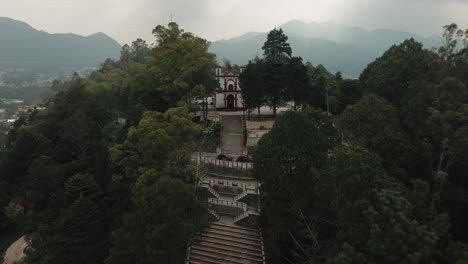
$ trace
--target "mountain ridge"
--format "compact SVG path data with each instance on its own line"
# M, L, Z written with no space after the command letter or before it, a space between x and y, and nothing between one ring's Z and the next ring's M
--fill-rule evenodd
M291 20L278 27L283 29L285 33L289 38L289 42L293 50L293 55L302 57L305 61L309 61L315 65L322 64L330 70L334 72L340 71L347 77L356 78L366 66L394 44L398 44L411 37L422 43L427 48L431 48L440 44L440 39L435 36L424 37L410 32L387 29L381 29L367 30L359 27L339 25L334 23L320 23L312 22L308 23L298 20ZM267 32L248 32L237 37L211 42L210 51L216 54L219 60L226 58L232 62L238 64L245 64L256 55L262 55L261 47L266 40Z
M71 33L49 33L42 30L38 30L24 22L5 17L0 17L0 36L2 36L2 41L0 44L0 67L25 68L49 68L72 67L94 67L98 65L108 58L116 59L119 55L121 47L119 43L105 33L99 32L87 36L83 36Z

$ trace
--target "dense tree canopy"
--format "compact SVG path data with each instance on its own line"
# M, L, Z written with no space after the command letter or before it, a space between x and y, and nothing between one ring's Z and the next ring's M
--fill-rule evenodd
M267 104L274 108L291 101L296 109L278 115L272 129L259 141L254 158L254 175L261 185L261 213L260 220L268 263L466 263L468 259L468 181L465 174L468 169L468 33L451 24L445 27L444 44L437 50L427 50L412 38L393 46L365 69L358 80L344 79L340 73L332 74L321 65L314 66L294 56L282 29L271 30L263 47L264 57L251 60L240 77L244 102L249 111ZM202 137L203 130L190 113L201 99L204 105L216 87L214 78L215 57L207 51L209 42L171 24L154 28L156 42L153 46L140 39L122 48L120 61L107 60L85 80L76 75L71 80L54 82L44 102L46 110L32 112L19 118L0 145L0 232L15 230L29 238L32 248L24 263L183 263L187 242L208 223L207 205L197 193L194 164L189 159ZM234 71L238 68L226 61L224 68Z
M261 225L264 230L269 263L462 263L468 260L467 234L466 223L468 216L465 210L468 206L466 181L467 111L467 75L461 73L466 66L466 33L453 24L445 27L445 44L437 52L425 49L421 44L412 39L393 46L365 69L358 80L344 80L339 74L333 75L321 66L305 65L309 75L310 87L306 96L308 104L329 112L331 116L321 119L307 114L310 110L286 113L279 116L273 128L259 143L255 157L255 175L262 185L262 210ZM325 148L316 146L325 139L317 134L313 125L326 127L331 123L336 132L327 131L327 140L335 143ZM310 153L303 151L309 149L315 150ZM315 157L322 157L319 163Z
M69 81L55 81L44 102L46 110L33 112L19 119L8 134L7 143L0 151L0 187L3 192L0 201L3 209L0 214L1 228L16 228L30 239L33 250L26 259L25 263L105 263L152 263L156 260L162 263L179 263L184 256L186 245L193 235L206 225L208 216L205 205L194 191L193 167L189 157L200 139L201 127L194 123L187 107L169 108L177 104L186 105L201 92L207 97L213 84L214 55L207 53L207 41L179 29L174 22L167 28L160 26L155 29L156 45L152 48L141 39L123 47L119 61L107 60L86 79L75 76ZM178 71L171 74L170 69Z
M204 39L195 36L191 33L185 32L175 23L169 23L168 28L161 26L157 26L152 32L156 36L157 44L153 50L153 54L148 70L157 85L152 88L162 92L162 96L166 98L169 102L170 106L176 106L180 100L184 100L190 104L193 97L206 93L210 94L216 87L216 82L214 79L213 71L216 65L215 59L215 55L208 52L209 43Z
M292 50L288 42L287 43L288 37L284 33L282 29L276 29L276 28L268 33L267 39L262 48L264 52L264 56L266 60L275 61L279 61L286 60L292 56Z
M344 142L351 144L361 145L382 157L384 166L391 174L406 181L407 174L404 166L404 162L406 158L404 154L406 145L408 141L401 127L396 108L388 103L385 99L376 95L371 94L365 96L356 103L350 106L340 115L338 123L343 136Z
M249 114L254 109L258 109L258 115L260 115L260 109L265 103L265 76L264 78L265 70L265 61L259 58L257 58L248 63L240 76L240 85L242 88L241 92L243 100L244 106L247 110Z
M255 167L255 175L262 185L262 211L264 215L261 221L265 230L265 240L271 255L271 260L276 259L277 263L285 263L289 258L291 253L287 253L291 248L293 239L300 239L304 237L302 225L296 225L303 222L298 211L307 208L311 195L310 189L313 185L319 169L321 169L326 158L328 150L336 144L336 131L332 124L325 114L312 110L301 112L288 112L279 116L276 121L272 130L260 140L254 159ZM282 256L284 252L287 256Z

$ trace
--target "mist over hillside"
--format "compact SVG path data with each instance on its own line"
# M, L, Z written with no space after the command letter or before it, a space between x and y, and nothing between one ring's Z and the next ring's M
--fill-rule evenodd
M434 47L440 45L440 38L436 36L426 37L407 32L383 29L379 29L370 31L357 27L344 26L331 23L306 23L297 20L293 20L280 26L289 38L289 42L294 52L293 56L300 56L306 61L310 61L313 65L323 64L332 72L341 71L344 76L357 78L366 65L379 56L392 45L400 43L404 40L409 38L413 38L422 43L428 48ZM237 64L244 64L257 55L263 54L261 48L267 37L267 32L250 32L240 36L226 40L222 40L213 42L209 50L216 54L220 62L224 57Z
M50 34L46 32L37 30L25 23L8 18L0 17L0 68L32 68L36 69L67 68L94 67L100 64L107 58L118 58L121 46L118 42L103 33L97 33L86 37L73 34Z
M45 91L52 83L53 79L69 79L75 72L84 77L108 58L119 59L121 45L113 39L103 33L97 33L86 37L73 34L50 34L46 32L37 30L23 22L0 16L0 98L16 98L23 99L29 103L40 99Z

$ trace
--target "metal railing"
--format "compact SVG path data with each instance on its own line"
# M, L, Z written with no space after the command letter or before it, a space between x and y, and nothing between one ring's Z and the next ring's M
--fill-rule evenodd
M207 187L209 192L218 199L221 197L219 193L210 185L208 185L208 187Z
M218 213L213 210L209 208L208 210L210 214L212 214L216 220L217 221L221 220L220 219L220 217Z
M213 198L209 198L208 201L211 204L216 205L220 205L234 207L241 208L245 211L247 211L247 204L240 202L233 201L220 199Z
M246 189L245 191L235 196L233 200L237 201L247 196L248 195L248 191Z
M197 161L198 164L203 164L205 168L206 173L219 175L228 177L232 177L253 179L252 173L253 163L248 163L229 161L225 161L212 158L204 157L198 157L193 159Z
M250 170L248 170L237 168L232 168L213 165L207 165L207 173L212 174L218 175L226 177L243 178L250 179L254 179Z
M220 160L212 158L204 157L198 157L198 161L203 164L219 166L227 168L236 168L244 170L248 170L253 168L253 163L251 162L244 162L228 161Z
M254 120L254 121L247 120L246 122L246 126L248 130L263 130L267 131L271 129L274 123L274 120L270 120L258 121Z
M250 187L249 184L245 183L242 182L243 179L239 180L234 179L232 180L221 179L217 178L215 179L208 176L203 179L203 181L200 181L200 185L203 186L207 185L208 186L212 186L212 187L216 185L219 186L238 188L242 190L242 192L246 191L253 192L255 193L259 185L255 182L250 184L254 184L254 187Z
M243 219L247 218L249 215L248 211L246 211L242 213L234 217L234 218L233 222L236 223L242 220Z

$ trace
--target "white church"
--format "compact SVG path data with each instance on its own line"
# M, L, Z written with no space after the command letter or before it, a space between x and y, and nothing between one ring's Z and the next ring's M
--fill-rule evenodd
M216 90L215 101L216 109L219 111L240 111L244 110L243 100L241 94L241 88L239 84L239 74L235 74L230 72L222 72L222 68L216 68L216 78L219 82L219 87L217 91Z

